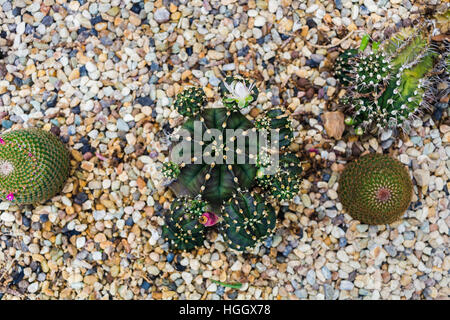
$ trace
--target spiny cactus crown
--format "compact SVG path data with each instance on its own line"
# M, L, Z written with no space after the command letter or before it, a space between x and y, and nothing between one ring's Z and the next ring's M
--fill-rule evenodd
M201 88L189 87L182 92L177 95L177 99L175 100L174 107L181 115L186 116L193 116L197 114L206 103L206 96L204 92Z
M373 225L382 224L388 224L398 220L408 207L410 203L412 195L412 184L409 174L403 165L397 160L385 155L377 154L368 154L348 164L340 177L338 191L339 198L345 209L352 217L365 223Z
M436 54L431 48L429 38L424 30L417 30L410 28L405 28L383 44L374 43L370 52L363 52L367 44L362 46L363 50L357 52L353 49L346 51L338 58L336 75L338 79L348 90L348 94L341 101L345 108L345 113L349 116L345 119L346 124L354 127L355 133L359 135L366 131L376 131L399 126L405 130L409 130L409 120L417 114L425 104L424 98L426 94L427 75L432 69L435 62Z
M30 204L44 201L52 197L61 190L69 174L70 161L68 151L57 137L52 134L41 129L34 128L11 131L0 136L0 197L18 204Z

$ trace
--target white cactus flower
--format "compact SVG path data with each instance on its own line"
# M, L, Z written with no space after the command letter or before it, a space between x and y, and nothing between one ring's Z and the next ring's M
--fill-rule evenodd
M224 80L224 84L229 93L227 99L226 97L224 101L231 102L235 101L238 104L239 108L243 108L247 106L253 99L251 94L254 87L255 83L251 83L249 87L246 86L245 82L237 81L236 80L229 84Z

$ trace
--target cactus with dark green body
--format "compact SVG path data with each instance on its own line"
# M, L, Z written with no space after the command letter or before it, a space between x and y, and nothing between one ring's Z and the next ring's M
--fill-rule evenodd
M348 164L345 168L339 180L338 192L339 198L345 210L355 219L367 224L375 225L392 223L400 218L407 209L411 201L412 195L412 183L408 172L400 162L388 156L380 154L368 154Z
M174 104L174 108L183 116L193 116L197 114L206 103L206 96L204 92L201 88L193 87L189 87L182 92L177 95L177 98Z
M58 138L51 133L37 128L12 131L1 135L0 138L0 199L7 200L19 204L31 204L41 202L47 200L60 192L69 175L70 169L70 159L69 152Z
M253 247L273 233L276 225L276 216L274 208L258 194L247 192L239 193L226 202L223 207L223 219L222 226L225 240L231 248L238 250L245 250Z
M177 133L185 138L173 148L171 155L172 161L183 159L179 164L170 163L164 164L163 173L167 178L176 179L169 185L175 193L182 193L189 198L175 201L170 213L166 218L166 224L163 228L165 237L174 249L190 250L204 241L204 227L211 227L220 222L220 229L230 247L240 250L245 250L255 245L275 229L276 219L274 208L260 195L253 194L254 187L261 186L260 179L273 161L273 153L285 150L293 139L293 134L288 116L280 109L270 110L255 122L250 121L240 112L257 100L258 90L249 81L234 77L229 77L220 85L224 108L203 109L196 113L189 115ZM289 199L298 191L299 177L299 159L292 154L281 157L280 167L272 179L266 174L264 186L268 199L275 200ZM193 215L184 213L192 204L189 199L200 196L205 205ZM262 142L258 138L261 133L268 134L269 141ZM278 141L272 141L271 130L278 132ZM227 133L228 129L234 130L231 138ZM177 100L174 105L182 105ZM258 171L261 177L257 178Z
M170 242L173 247L178 250L187 251L194 249L203 244L205 237L205 227L201 222L202 214L208 210L208 204L202 200L196 199L178 199L171 203L171 214L165 217L165 224L162 235L165 240Z
M429 37L424 29L405 28L388 40L381 44L374 43L371 50L360 50L356 55L353 49L344 52L338 59L336 75L341 84L347 87L347 95L341 101L348 116L345 121L347 125L351 125L354 129L356 134L360 135L367 131L374 132L391 128L400 127L407 131L409 127L410 120L424 109L427 78L436 61L437 54L431 49Z

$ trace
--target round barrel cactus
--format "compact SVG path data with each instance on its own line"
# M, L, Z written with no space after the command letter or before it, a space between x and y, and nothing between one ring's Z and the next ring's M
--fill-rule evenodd
M70 167L70 159L69 152L58 138L52 133L36 128L13 131L0 135L0 199L6 200L19 204L30 204L45 201L61 191L65 182L69 175Z
M222 227L224 231L224 237L230 247L237 250L244 250L253 247L259 242L271 235L275 228L276 224L276 216L274 208L267 202L263 201L261 196L252 192L244 192L233 196L223 207L224 212L223 217Z
M411 201L412 195L412 182L408 172L400 162L388 156L380 154L368 154L348 164L340 177L338 191L339 198L344 208L353 218L370 225L389 224L399 219L407 209Z

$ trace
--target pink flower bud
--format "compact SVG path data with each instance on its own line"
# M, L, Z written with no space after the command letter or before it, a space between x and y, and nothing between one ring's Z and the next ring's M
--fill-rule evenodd
M6 198L8 201L12 201L14 198L14 194L13 193L9 193Z
M218 221L218 216L212 212L206 212L202 214L202 215L199 222L204 225L208 227L215 225Z

